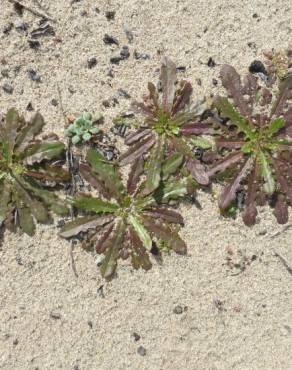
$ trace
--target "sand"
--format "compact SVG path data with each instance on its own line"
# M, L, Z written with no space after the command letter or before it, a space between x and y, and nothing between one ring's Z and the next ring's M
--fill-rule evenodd
M134 272L127 262L118 268L118 277L109 283L102 281L94 259L78 246L73 253L78 276L74 275L70 261L70 244L57 236L57 219L53 225L39 226L35 238L7 233L0 252L0 368L6 370L64 369L69 370L177 370L285 370L292 369L292 295L291 276L275 252L292 262L292 224L277 226L269 209L260 209L260 222L250 229L243 225L240 216L235 220L226 220L220 216L213 198L220 189L215 186L213 195L199 191L198 198L203 210L189 204L180 205L187 225L181 232L189 247L187 256L165 255L163 265L155 263L151 272ZM1 31L10 23L27 22L28 33L38 26L39 18L26 11L22 17L17 16L8 0L0 0L0 71L8 69L8 77L0 76L0 114L15 105L28 119L32 113L25 110L29 102L46 117L47 129L63 136L64 121L61 107L52 105L52 99L59 100L58 87L61 92L63 108L66 114L77 114L87 109L103 112L106 116L106 127L110 127L111 118L129 108L129 99L118 97L117 91L120 87L138 100L145 91L147 81L157 81L161 53L167 55L187 71L180 76L189 79L194 83L194 97L200 99L209 92L216 93L212 80L218 76L221 63L230 63L243 73L252 61L259 56L264 48L285 47L292 38L292 6L290 0L198 1L145 0L103 1L84 0L72 2L68 0L38 1L57 22L52 24L57 36L40 37L41 46L38 52L29 47L27 32L17 31L14 26L6 35ZM109 58L124 45L129 45L131 57L117 65L110 65ZM117 37L120 47L103 44L104 33ZM105 110L101 101L117 96L119 105ZM35 68L42 82L30 81L27 72L29 68ZM136 60L133 56L134 50L151 55L149 60ZM130 45L124 31L124 25L133 31L134 39ZM14 87L13 94L7 94L1 88L7 82ZM98 64L89 70L86 60L95 56ZM105 11L116 11L115 20L106 20ZM217 63L213 69L206 65L210 56ZM22 2L39 10L36 0ZM109 68L113 69L114 78L107 76ZM234 267L228 257L232 258L239 267ZM201 78L202 86L196 83Z

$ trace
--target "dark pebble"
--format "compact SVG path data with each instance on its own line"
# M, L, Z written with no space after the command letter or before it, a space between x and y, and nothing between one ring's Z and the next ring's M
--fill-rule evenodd
M100 9L97 7L95 7L94 10L98 15L100 13Z
M40 42L36 40L28 40L29 47L33 49L38 49L40 46Z
M50 314L50 316L52 319L57 320L61 319L61 314L57 312L52 311Z
M103 42L107 45L113 45L111 44L119 45L119 43L117 39L117 38L114 37L107 34L105 34L103 38Z
M196 78L196 82L198 85L199 86L203 85L202 84L202 80L200 78Z
M264 73L262 74L267 75L267 72L264 65L261 61L257 60L255 60L250 64L249 68L249 72L252 73Z
M35 82L40 82L41 80L40 76L39 76L35 70L30 68L30 69L27 70L28 75L31 80Z
M58 101L56 99L52 99L51 101L51 105L56 106L54 107L58 106Z
M212 80L212 84L215 86L219 85L218 84L218 83L217 79L213 78Z
M24 8L24 6L22 4L18 3L14 3L14 9L16 13L20 16L23 16Z
M57 227L63 227L65 224L65 220L61 219L62 220L58 220L57 225Z
M247 43L248 47L255 49L256 49L256 43L254 42L249 42Z
M4 34L8 34L12 29L13 27L13 23L11 22L9 23L8 24L4 26L3 31Z
M13 86L7 83L5 83L2 87L2 88L4 91L5 92L8 94L12 94L14 90Z
M183 313L183 309L182 306L178 305L173 309L173 312L176 314L182 314Z
M145 356L146 354L146 350L143 346L139 346L137 350L137 353L142 356Z
M130 43L132 43L134 39L134 37L132 31L126 27L124 27L124 31L129 42Z
M105 15L108 21L114 20L115 16L115 11L107 11L106 10Z
M120 54L123 59L125 59L129 58L130 55L129 48L128 46L123 46L121 51Z
M30 101L26 107L26 110L29 111L33 111L34 109L31 102Z
M138 333L135 332L134 331L132 335L135 341L139 341L141 337Z
M255 19L257 19L259 17L257 13L255 13L251 16Z
M1 72L2 77L7 78L9 78L9 70L7 69L3 69Z
M134 58L138 60L141 59L145 60L150 59L150 55L145 53L140 53L135 50L134 53Z
M113 70L112 68L109 68L107 74L107 76L113 78L114 77Z
M175 69L179 72L186 72L186 67L184 66L179 66Z
M87 11L83 10L83 12L82 10L80 14L82 17L86 17L88 15Z
M131 97L125 90L120 88L119 90L118 88L118 95L121 97L123 97L127 99L130 99Z
M96 66L97 64L97 59L95 57L91 57L93 58L88 59L87 64L88 64L88 68L90 69Z
M14 23L15 29L20 32L24 32L27 31L28 27L28 24L24 22L21 20L16 20Z
M110 63L115 64L119 64L123 59L120 55L116 55L110 58Z
M14 346L18 345L19 341L17 338L13 340L13 345L16 345Z
M92 329L93 328L93 324L91 320L90 320L88 321L87 322L88 326Z
M207 63L208 67L212 67L211 68L216 66L216 64L212 57L209 58Z

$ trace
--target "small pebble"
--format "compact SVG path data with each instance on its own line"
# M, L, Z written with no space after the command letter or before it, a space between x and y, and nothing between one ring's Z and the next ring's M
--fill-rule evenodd
M186 67L184 66L179 66L175 69L179 72L186 72Z
M2 88L4 91L5 92L8 94L13 94L14 89L12 85L7 83L5 83L2 87Z
M129 42L130 43L132 43L134 38L132 31L125 25L124 26L124 31Z
M34 109L31 102L30 101L26 107L26 110L29 111L33 111Z
M58 101L57 100L53 98L51 101L51 105L56 107L57 105L58 107Z
M216 66L216 64L212 57L209 58L207 63L208 67L212 67L211 68Z
M28 24L24 22L21 20L16 20L14 23L15 29L20 32L24 32L27 31L28 27Z
M18 345L19 341L17 338L13 340L13 345Z
M11 22L9 23L8 24L4 26L3 31L4 34L8 34L12 29L13 27L13 23Z
M212 84L215 86L219 85L218 84L218 83L217 79L213 78L212 80Z
M111 44L119 45L119 43L117 39L117 38L114 37L107 34L105 34L103 38L103 42L107 45L113 45Z
M28 40L29 47L33 49L38 49L40 46L40 42L36 40Z
M255 60L250 64L249 68L249 72L252 73L264 73L262 74L267 75L267 72L264 65L261 61L257 60Z
M134 331L132 335L135 341L139 341L141 337L138 333L135 332Z
M143 346L139 346L137 350L137 353L142 356L145 356L146 354L146 350Z
M91 57L93 58L88 59L87 64L88 64L88 68L91 69L97 65L97 59L95 57Z
M9 70L7 69L3 69L1 72L2 77L7 78L9 78Z
M114 20L115 16L115 11L107 11L106 10L105 15L108 21L113 20Z
M199 86L203 85L202 84L202 80L200 78L196 78L196 82L198 85Z
M178 305L173 309L173 312L176 314L182 314L183 313L183 309L182 306Z
M114 77L113 70L112 68L109 68L107 74L107 76L113 78Z
M118 95L121 97L123 97L127 99L130 99L131 97L125 90L120 88L119 90L118 88Z
M57 320L61 319L61 314L57 312L53 311L50 313L50 317L53 319Z
M92 329L93 328L93 324L91 320L90 320L88 321L87 322L88 326Z
M123 46L121 51L120 54L122 58L122 59L126 59L129 58L130 55L129 48L128 46Z
M137 60L141 59L145 60L150 59L150 55L145 53L140 53L135 50L134 53L134 58Z
M24 8L24 6L22 4L18 3L14 3L14 9L19 16L23 16Z
M40 82L41 80L40 76L37 73L34 69L31 68L27 70L29 78L33 81L36 82Z

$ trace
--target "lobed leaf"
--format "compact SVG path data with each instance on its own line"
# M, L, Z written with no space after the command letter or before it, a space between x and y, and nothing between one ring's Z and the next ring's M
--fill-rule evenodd
M191 158L187 158L186 165L187 168L192 176L200 185L204 185L205 186L209 184L209 176L203 164L198 161L197 159Z
M20 153L27 145L28 145L30 141L34 139L35 136L41 132L45 124L43 117L40 113L36 113L31 122L27 123L25 127L21 130L17 136L15 146Z
M64 152L65 148L65 147L64 143L58 142L49 142L45 143L39 143L33 144L26 148L24 152L23 153L24 162L28 165L32 165L35 163L39 163L45 160L51 160L60 157L60 155Z
M128 194L133 195L137 189L138 183L139 185L140 178L144 170L144 161L143 157L139 157L141 158L136 159L131 169L130 173L128 177L127 186L127 190Z
M74 198L73 203L73 204L76 208L91 212L98 213L115 213L119 208L120 207L116 204L104 201L98 198L96 198L89 196L81 196Z
M137 234L139 238L145 247L146 248L150 250L152 245L152 241L151 237L148 232L143 225L140 220L136 217L132 215L130 215L128 219L133 228Z
M257 194L257 185L258 167L256 162L255 165L252 170L251 174L249 177L247 193L247 198L245 204L245 209L242 215L243 220L246 225L249 226L253 225L255 222L257 214L257 211L255 203Z
M261 151L259 154L259 162L261 169L261 174L263 177L265 181L264 185L264 189L266 193L271 194L275 191L276 186L275 182L270 165L268 160L264 153Z
M95 229L101 226L103 226L107 224L113 220L114 219L110 216L97 217L95 216L84 216L86 217L81 217L74 220L70 222L66 223L59 234L61 237L65 238L69 238L77 235L81 232L86 232L91 229Z
M132 255L132 263L135 268L143 267L142 268L147 271L151 269L152 265L150 261L149 256L146 249L143 245L140 239L137 234L131 226L128 228L129 232L130 242L131 242L133 250Z
M151 135L141 142L139 142L132 147L126 152L120 156L120 165L124 166L133 162L144 154L147 153L150 148L154 145L156 141L156 137L153 135Z
M172 108L172 115L175 116L178 112L182 110L189 101L192 94L193 90L191 83L186 81L183 81L183 85L180 91L178 96L175 99L175 101Z
M162 62L162 64L160 78L161 83L162 87L162 102L163 108L165 112L171 112L171 109L173 104L175 93L176 71L176 67L174 63L169 59L165 57Z
M183 217L177 212L173 210L162 207L152 207L150 208L145 210L144 213L145 214L154 219L161 219L167 222L172 223L177 223L183 225L184 223Z
M184 160L184 156L180 153L179 152L175 152L167 158L162 164L161 171L163 180L165 180L171 175L175 173L182 164Z

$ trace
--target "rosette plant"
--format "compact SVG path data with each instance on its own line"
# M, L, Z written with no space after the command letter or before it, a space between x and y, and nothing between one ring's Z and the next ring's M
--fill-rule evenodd
M292 95L292 76L288 77L280 85L277 95L273 95L273 91L264 85L260 85L258 78L253 75L248 74L242 83L240 76L232 66L224 65L221 70L221 80L228 94L228 98L219 96L214 99L214 105L223 119L217 119L216 138L217 155L213 161L208 171L210 178L223 175L229 182L224 188L219 200L219 207L223 210L228 209L234 202L239 192L246 194L243 209L243 219L246 225L251 225L255 223L257 212L256 204L263 204L267 201L274 206L274 213L279 223L286 223L288 219L288 206L292 206L292 107L291 103ZM215 119L214 117L209 125L214 125Z
M68 209L63 201L58 198L55 194L47 189L47 186L53 186L68 180L69 176L57 160L61 159L65 149L65 145L56 139L44 141L35 137L41 132L45 123L42 116L37 113L30 122L26 122L23 117L20 116L15 109L10 109L7 113L5 119L1 120L0 129L0 190L1 194L0 203L0 223L2 231L4 226L10 229L14 229L15 225L20 227L22 231L29 235L33 235L35 230L35 221L42 223L46 223L50 218L49 210L58 214L63 215L67 213Z
M148 83L149 94L142 103L134 101L132 104L132 110L138 114L142 114L144 118L140 126L134 132L130 132L125 139L125 143L131 147L120 158L120 165L126 165L132 163L142 156L146 158L145 169L147 176L144 191L147 195L159 187L162 177L162 172L167 160L167 166L171 166L173 174L182 166L186 166L190 173L197 182L202 185L209 185L209 180L204 166L196 157L192 150L193 146L190 141L190 135L197 134L206 133L206 127L197 122L197 118L201 112L203 104L191 105L190 100L193 90L190 82L182 81L177 84L177 75L175 63L165 57L162 64L160 77L161 89L161 95L152 82Z
M87 153L87 162L80 163L80 171L85 180L100 194L96 196L81 194L72 199L72 205L86 214L66 224L59 234L65 238L71 238L79 235L87 249L94 247L98 254L104 254L104 258L101 264L101 275L107 279L111 279L116 269L118 258L126 259L130 256L132 265L136 269L141 267L146 270L152 268L148 253L151 249L153 241L161 240L176 252L182 254L186 253L186 246L178 233L179 224L183 224L182 216L173 210L162 206L157 206L152 196L143 194L143 183L141 184L140 177L143 171L143 158L136 160L128 177L127 186L123 185L121 177L116 166L106 160L103 156L92 149Z

